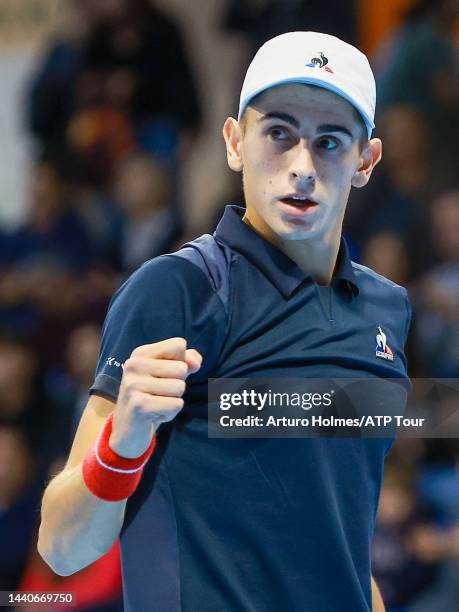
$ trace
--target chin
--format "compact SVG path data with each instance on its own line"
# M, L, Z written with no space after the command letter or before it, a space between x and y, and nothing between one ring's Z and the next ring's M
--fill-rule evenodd
M316 221L309 224L290 224L284 223L281 232L276 232L281 239L287 241L293 241L315 239L319 238L325 234L325 227Z
M311 240L319 238L323 233L319 232L316 230L310 229L312 230L307 230L290 232L289 234L284 236L282 240L289 241L298 241Z

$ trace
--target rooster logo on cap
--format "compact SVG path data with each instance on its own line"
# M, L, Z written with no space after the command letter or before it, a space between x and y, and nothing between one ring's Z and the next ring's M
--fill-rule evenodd
M323 52L318 52L319 57L314 57L309 61L311 62L305 65L308 67L314 67L323 68L328 72L333 73L333 71L328 65L327 67L328 62L328 58L326 57L325 56Z

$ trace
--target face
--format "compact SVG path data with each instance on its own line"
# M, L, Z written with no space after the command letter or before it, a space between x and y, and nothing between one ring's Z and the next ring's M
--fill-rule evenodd
M295 240L322 239L328 234L340 234L343 217L351 186L361 187L366 184L373 168L381 156L381 142L375 138L361 149L362 127L353 107L344 99L325 89L301 84L286 84L266 90L246 111L243 125L232 118L227 119L223 131L227 147L228 163L233 170L242 171L247 211L245 218L255 230L272 242Z

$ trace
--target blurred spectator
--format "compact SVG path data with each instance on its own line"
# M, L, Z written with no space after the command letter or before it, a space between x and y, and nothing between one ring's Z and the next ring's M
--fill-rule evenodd
M423 121L430 125L433 137L435 173L447 178L456 171L459 150L457 138L448 136L459 132L459 59L457 46L455 42L455 25L459 15L459 3L455 0L418 0L407 12L404 23L383 43L375 62L378 87L378 105L381 110L385 110L396 104L407 104L422 113Z
M31 86L29 124L45 148L62 151L68 147L82 155L88 171L98 183L108 181L111 167L137 140L145 148L174 162L178 145L191 141L199 131L201 112L193 76L178 26L148 0L118 0L104 3L74 2L79 35L68 35L52 44L41 70Z
M431 135L429 127L418 110L412 107L404 105L395 105L388 110L381 117L378 124L378 132L383 142L383 157L370 182L364 189L352 189L345 219L345 230L360 249L371 236L385 232L397 235L404 243L408 256L405 275L408 279L420 273L431 260L431 256L425 219L429 198L433 191L431 161Z
M224 26L229 30L241 31L250 36L252 46L255 50L269 39L284 32L295 30L310 30L328 33L339 37L350 43L355 44L356 40L356 8L354 0L344 3L339 0L329 0L325 11L323 4L320 0L230 0L224 20Z
M94 373L96 369L100 347L100 337L101 329L99 325L87 323L73 330L68 339L66 350L66 363L72 387L74 408L73 412L72 427L72 440L84 409L89 398L88 391L94 380Z
M34 455L35 464L42 470L46 470L55 459L63 455L67 448L68 433L70 416L59 403L52 399L45 387L39 356L30 341L21 338L16 334L1 332L0 337L0 424L20 427Z
M417 314L415 330L418 352L422 356L427 376L457 378L459 374L459 189L439 194L433 201L430 213L432 238L437 255L440 259L441 263L430 270L420 279L414 295Z
M37 162L32 174L29 189L28 218L25 224L12 232L0 234L0 310L3 324L18 329L25 329L32 331L38 323L39 313L53 315L57 313L74 311L78 303L75 299L78 283L77 275L88 266L91 260L90 245L85 228L78 215L68 207L65 197L65 189L56 167L49 161Z
M423 497L435 511L438 522L448 527L459 525L459 463L457 460L458 452L458 439L450 441L456 444L456 462L448 462L444 456L441 461L425 463L420 469L419 489ZM435 440L437 446L441 446L443 440Z
M68 335L65 351L64 369L55 373L50 383L52 394L61 403L68 407L69 415L69 427L68 444L65 455L70 449L70 444L73 439L83 411L89 398L88 389L92 385L100 348L100 325L88 322L74 328Z
M14 590L18 588L19 581L25 566L33 535L38 523L40 498L42 494L43 482L38 476L34 463L34 459L26 437L21 429L15 425L0 425L0 590Z
M84 281L93 258L89 236L80 217L69 205L65 186L53 161L44 160L36 163L31 179L29 190L28 218L22 226L12 231L0 234L0 314L2 327L27 333L35 340L41 358L50 363L60 358L62 351L62 339L68 327L83 316L94 296L90 295Z
M73 7L71 26L57 38L50 41L30 86L28 105L28 127L42 144L44 149L62 149L66 126L73 110L74 90L75 82L81 63L81 48L92 17L91 5L95 7L100 3L81 0L70 3Z
M124 215L108 191L98 189L84 172L82 168L76 169L69 173L67 181L69 196L74 209L83 221L88 234L94 259L94 264L89 271L102 270L106 280L121 270L118 253L118 242L122 229ZM114 277L108 287L107 295L110 297L117 281Z
M123 156L135 148L134 127L130 120L118 109L98 98L92 99L90 98L84 102L80 102L80 107L71 119L67 129L67 145L77 164L82 168L85 175L96 186L103 187L107 185L112 177L113 169Z
M180 231L171 199L171 185L169 175L157 160L152 159L147 153L139 152L128 157L119 165L114 185L114 196L117 204L124 214L119 241L119 255L122 269L127 273L132 272L146 261L169 250Z
M412 551L420 558L431 562L437 560L442 564L440 577L431 591L422 596L413 608L413 612L435 612L439 610L459 610L459 584L458 580L459 564L459 440L456 438L424 439L425 450L424 460L419 466L419 476L417 486L419 493L435 514L435 525L424 525L416 531L411 542ZM451 407L453 411L457 411L457 399Z
M362 263L380 274L401 285L406 285L408 273L408 254L404 243L401 237L395 233L387 231L375 234L365 243L362 255Z
M89 34L84 54L84 65L110 75L118 70L119 83L111 83L112 87L111 92L126 96L126 103L131 115L137 120L149 119L163 115L172 117L180 130L196 132L200 124L200 110L191 68L187 58L181 32L176 24L149 0L124 0L118 3L119 7L111 15L99 20Z
M426 510L422 508L416 497L413 481L408 472L402 470L396 466L387 466L385 474L384 483L381 493L375 534L373 543L372 572L379 587L388 610L409 604L418 595L432 585L437 575L439 558L433 553L437 543L432 540L428 542L425 535L431 527L431 519ZM424 537L424 549L419 541Z

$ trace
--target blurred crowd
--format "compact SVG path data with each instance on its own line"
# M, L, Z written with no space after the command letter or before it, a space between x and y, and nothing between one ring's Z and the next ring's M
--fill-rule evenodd
M177 248L190 238L178 187L183 166L203 127L202 94L181 26L149 0L73 0L74 20L71 32L49 40L47 51L26 89L26 124L35 142L36 154L28 181L27 219L15 230L0 229L0 589L76 591L80 610L122 610L118 544L98 562L70 577L57 577L43 562L36 551L39 506L44 485L63 465L91 387L98 356L101 327L111 295L126 277L148 259ZM458 0L420 0L411 6L398 26L387 33L371 58L378 85L377 136L383 139L384 158L366 189L352 191L344 229L354 259L408 288L414 312L408 350L411 377L459 378L459 91ZM373 572L390 612L452 612L459 609L459 439L399 439L389 452L373 547ZM253 49L275 34L294 29L320 29L358 45L357 2L297 2L229 0L222 14L221 34L238 31ZM202 232L212 232L226 202L243 204L239 184L224 203L219 201Z

